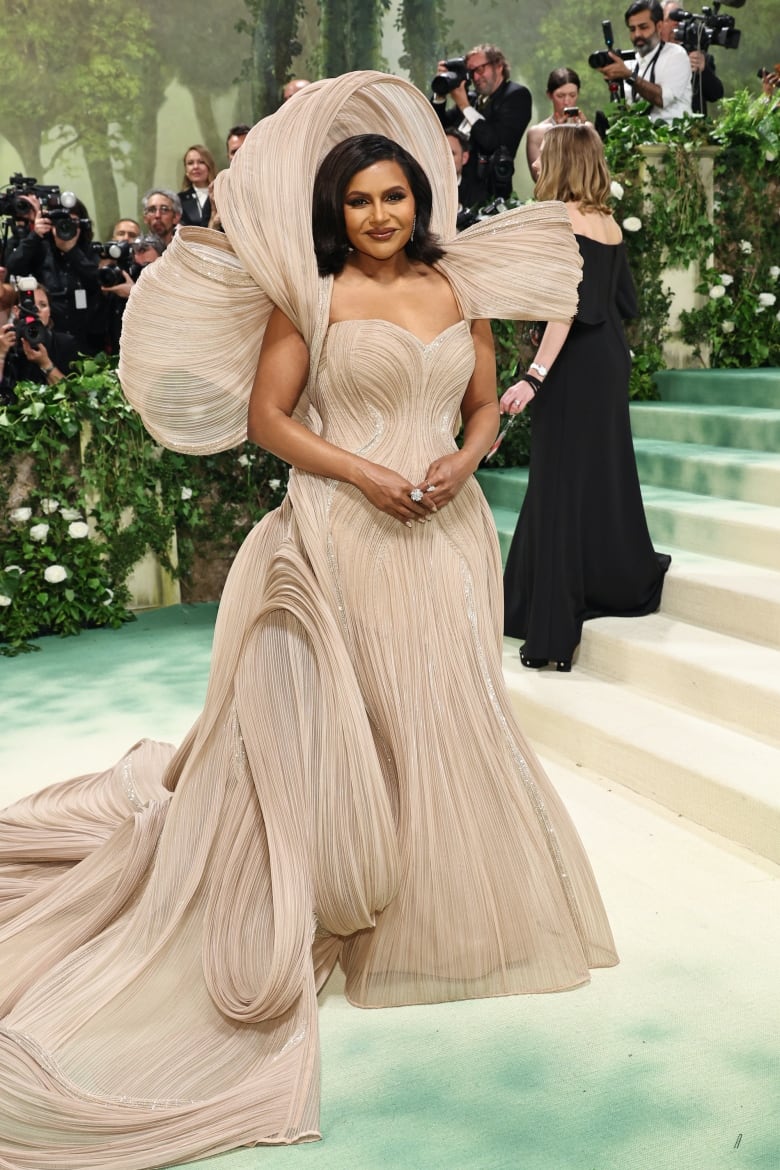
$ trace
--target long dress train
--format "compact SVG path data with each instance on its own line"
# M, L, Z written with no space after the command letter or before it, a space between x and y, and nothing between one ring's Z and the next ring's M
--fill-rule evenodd
M285 1143L318 1137L317 990L340 960L352 1003L374 1007L569 988L587 982L589 969L618 961L601 900L578 834L515 722L502 678L500 560L491 514L474 479L431 522L409 529L376 510L350 485L294 471L285 503L253 529L236 558L220 605L204 712L178 751L144 740L107 773L78 778L17 803L0 818L0 1166L5 1170L142 1170L254 1143ZM313 352L308 421L330 441L419 479L432 459L453 449L459 408L475 359L466 318L429 343L385 321L348 321L327 327L329 283L314 284L314 301L290 305ZM129 307L128 341L143 331L150 306L177 313L176 276L185 268L194 319L236 328L236 303L252 338L267 307L226 243L194 229L145 275ZM509 272L525 260L530 303L544 296L533 274L561 258L567 291L549 294L550 311L570 313L577 274L562 208L548 206L479 228L442 263L468 319L508 299L523 301L518 282L495 300L493 266L475 283L472 263L497 232ZM232 434L241 408L214 391L225 371L217 361L210 389L204 383L196 344L186 424L181 399L166 407L171 387L183 385L178 351L166 367L127 369L126 390L152 394L149 425L181 435ZM403 83L373 75L324 83L312 108L331 127L336 92L349 103L364 90L403 139L406 114L416 128L426 101ZM286 114L255 135L260 147L297 115Z

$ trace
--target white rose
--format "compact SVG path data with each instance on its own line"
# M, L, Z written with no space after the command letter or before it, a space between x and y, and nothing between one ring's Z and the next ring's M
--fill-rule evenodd
M747 240L740 240L739 245L740 249L744 254L749 255L753 253L753 247L752 243Z
M728 274L720 274L720 280L722 284L727 287L733 284L733 277Z
M772 151L766 151L765 154L765 160L771 162L775 161L776 157L776 153Z
M642 226L641 220L637 217L633 216L625 219L622 223L623 229L632 233L641 230Z
M713 200L713 211L718 212L721 208L721 204L719 200Z
M29 507L19 507L10 512L10 517L13 522L21 523L30 520L32 513L32 509Z
M238 461L239 465L245 467L250 464L250 460L248 454L243 454L238 457Z
M82 539L88 537L89 533L89 528L86 522L82 521L74 521L69 524L68 529L69 536L74 539Z
M4 594L0 594L0 607L9 607L12 603L12 599Z
M268 481L268 485L271 490L277 490L280 488L281 484L279 479L273 479Z
M724 296L725 296L726 292L725 288L721 285L716 285L709 289L709 297L715 300L719 299Z
M733 333L735 329L735 323L730 320L724 320L721 325L721 328L724 333L729 334Z
M772 307L776 302L776 295L772 293L768 293L764 292L759 294L758 297L759 304L764 307Z
M186 486L181 488L181 498L183 501L191 498L193 494L192 488Z
M108 606L112 603L114 596L114 591L107 587L105 590L106 597L103 603L104 606Z
M50 515L57 511L59 507L59 501L52 498L45 498L40 501L40 507L44 514Z
M67 572L63 566L55 564L47 567L44 572L44 577L47 582L51 584L58 584L65 580L68 576Z
M61 510L61 515L64 520L68 522L74 521L83 519L80 510L64 507Z
M773 279L777 279L780 275L780 267L776 265L772 265L769 270L769 274Z
M49 524L44 522L32 526L29 531L30 538L34 541L39 542L45 542L47 538L49 530Z
M24 571L20 566L15 564L11 564L4 567L4 573L13 573L18 576L23 575Z
M617 181L612 179L610 188L612 197L618 200L622 199L624 194L624 187Z

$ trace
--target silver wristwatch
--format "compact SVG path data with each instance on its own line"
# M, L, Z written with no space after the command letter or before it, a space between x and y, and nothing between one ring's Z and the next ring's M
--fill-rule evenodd
M549 370L544 366L536 362L532 362L528 368L532 371L536 371L541 378L545 378Z

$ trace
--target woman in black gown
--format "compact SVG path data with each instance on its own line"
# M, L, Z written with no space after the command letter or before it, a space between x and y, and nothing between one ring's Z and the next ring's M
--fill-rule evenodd
M523 665L537 669L554 662L559 670L569 670L585 619L607 615L640 616L657 610L670 557L654 553L641 498L630 427L628 395L630 355L621 320L637 314L636 298L619 228L608 207L610 180L599 135L588 125L553 126L545 139L536 198L562 200L567 206L584 262L578 311L570 327L557 323L548 325L529 373L501 397L502 412L516 413L532 402L532 436L528 487L508 557L504 578L506 635L526 639L520 655Z

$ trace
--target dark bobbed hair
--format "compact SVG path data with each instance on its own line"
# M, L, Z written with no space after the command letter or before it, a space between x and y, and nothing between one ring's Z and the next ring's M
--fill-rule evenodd
M350 247L346 231L343 207L345 194L349 184L355 174L380 161L394 161L401 167L410 186L415 202L416 221L413 234L404 249L408 257L430 265L443 257L444 253L430 227L432 208L432 192L429 180L419 163L399 144L380 134L361 134L346 139L334 146L322 161L315 177L312 208L312 230L318 269L321 276L336 275L343 269Z
M581 81L579 75L572 69L565 67L560 67L551 71L548 77L546 90L547 94L551 94L558 89L568 84L575 85L579 91L581 87Z
M630 18L646 10L650 13L651 21L656 24L663 21L664 17L662 5L658 0L635 0L624 13L624 20L627 25Z

